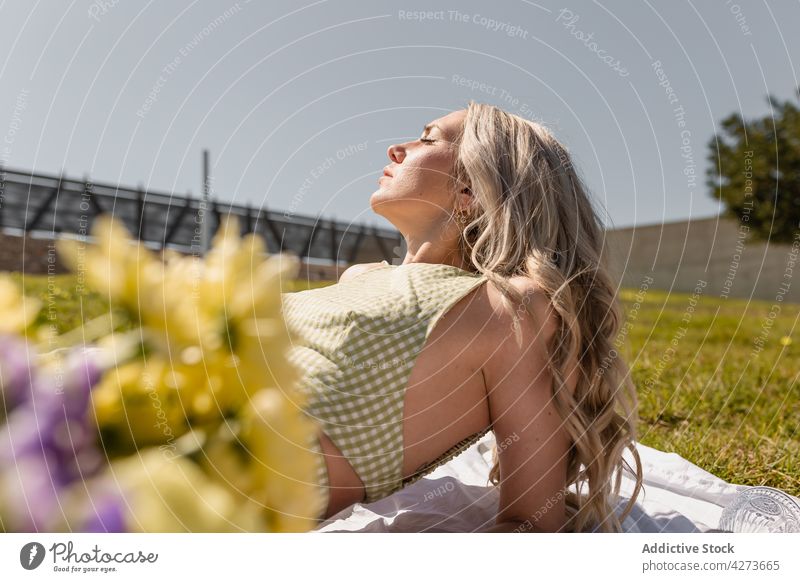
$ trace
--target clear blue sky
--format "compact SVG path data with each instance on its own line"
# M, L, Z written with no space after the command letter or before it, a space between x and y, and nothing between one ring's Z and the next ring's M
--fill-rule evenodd
M789 99L798 85L800 2L652 1L635 2L417 1L408 3L337 1L205 2L0 0L0 161L10 166L81 177L200 194L202 149L211 150L215 192L218 198L300 213L387 226L367 205L392 142L416 138L426 122L478 99L547 124L572 151L590 187L613 225L645 224L715 215L720 209L705 187L707 145L720 119L737 110L750 117L767 113L766 93Z

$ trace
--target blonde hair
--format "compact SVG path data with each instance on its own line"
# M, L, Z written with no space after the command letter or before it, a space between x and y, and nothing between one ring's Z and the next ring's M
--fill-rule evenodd
M471 266L493 281L512 303L527 305L507 279L518 274L532 278L548 298L560 321L548 348L554 403L571 438L565 489L570 531L621 531L621 523L630 512L642 486L641 462L635 446L638 398L627 366L613 347L623 319L615 288L608 271L603 227L567 151L545 127L493 106L470 101L463 126L454 143L457 152L452 175L455 191L470 188L475 201L461 238L461 249ZM622 453L629 448L636 463L634 494L618 519L615 510L624 465L633 473ZM577 379L574 394L567 389L568 362L577 363ZM499 485L499 467L496 446L490 481ZM566 490L575 483L576 492Z

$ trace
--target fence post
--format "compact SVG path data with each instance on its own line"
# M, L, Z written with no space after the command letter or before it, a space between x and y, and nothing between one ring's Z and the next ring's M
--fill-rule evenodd
M252 207L249 200L246 205L245 223L246 227L246 232L255 234L253 229L252 222Z
M202 192L201 194L202 200L201 204L204 208L205 213L209 213L209 202L211 195L210 170L210 154L208 150L203 150L202 154L203 174ZM202 243L202 254L205 255L210 247L210 240L213 233L209 233L209 225L206 219L201 223Z
M390 254L387 250L383 239L378 231L376 226L372 225L372 232L374 237L380 248L381 252L384 256L385 260L390 258Z
M145 199L144 186L140 183L137 189L137 213L138 219L137 238L141 241L145 240L146 234L145 214L144 209Z
M337 245L336 240L337 228L337 224L335 219L331 219L329 229L330 227L330 246L331 258L335 266L338 262L337 257Z
M60 192L63 178L63 173L58 180L57 186L49 193L47 197L36 210L32 218L24 224L24 230L26 233L36 228L46 212L57 198ZM30 182L29 184L28 196L30 196Z
M303 247L301 258L309 258L311 251L311 247L316 236L318 230L317 226L320 222L319 223L319 219L315 224L311 225L311 231Z
M357 258L358 251L362 243L364 237L366 233L366 225L360 225L358 233L354 242L347 260L348 265L354 264Z
M94 193L93 188L94 186L90 178L87 174L84 179L84 192L90 204L95 212L95 216L105 213L97 198Z
M5 199L5 177L6 179L5 170L1 160L0 163L0 230L3 226L3 222Z
M265 206L262 206L262 210L259 211L259 217L262 218L264 223L269 231L272 235L275 242L276 248L275 253L283 251L283 241L284 237L278 231L276 226L270 217L268 211ZM269 241L265 235L265 240L269 249Z
M209 230L208 234L209 236L207 242L207 251L210 246L211 240L215 234L219 231L222 224L222 219L221 214L219 210L216 198L211 200L211 206L213 210L212 214L213 214L215 220L215 224L213 230Z

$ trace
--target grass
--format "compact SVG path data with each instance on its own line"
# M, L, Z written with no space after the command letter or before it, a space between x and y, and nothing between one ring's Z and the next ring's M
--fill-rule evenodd
M772 302L737 300L648 290L637 306L637 292L625 291L622 296L629 323L626 346L622 352L628 359L639 397L639 440L647 446L678 454L726 481L749 485L768 485L800 496L800 375L800 327L800 304L779 304L779 310L772 310Z
M800 305L783 304L771 315L772 303L662 292L625 290L621 296L628 318L619 340L620 352L629 362L639 397L639 440L647 446L678 454L726 481L749 485L769 485L800 496L800 365L800 334L797 327ZM60 334L108 311L103 297L92 293L77 294L75 276L24 276L13 274L29 295L39 297L44 304L38 323L53 325ZM289 292L330 284L329 282L287 282L283 291Z
M38 298L41 302L41 309L35 322L36 326L49 326L59 334L75 329L84 323L109 312L108 304L101 295L86 291L80 293L75 275L55 275L50 278L45 275L26 275L16 272L6 273L22 286L26 296Z

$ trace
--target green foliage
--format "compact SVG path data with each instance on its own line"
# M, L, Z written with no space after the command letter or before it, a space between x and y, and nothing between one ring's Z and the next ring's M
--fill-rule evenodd
M76 277L70 274L54 275L27 275L17 272L9 272L9 276L21 285L25 295L41 300L41 308L34 323L38 327L46 327L60 335L78 328L85 323L109 313L109 304L100 294L80 288ZM112 311L110 324L118 331L129 329L131 325L126 316L122 312Z
M734 114L721 121L721 131L709 143L709 167L706 178L713 195L725 204L728 216L736 218L749 227L750 234L757 239L789 243L800 230L800 110L794 101L780 102L770 96L771 114L747 122L738 114Z

